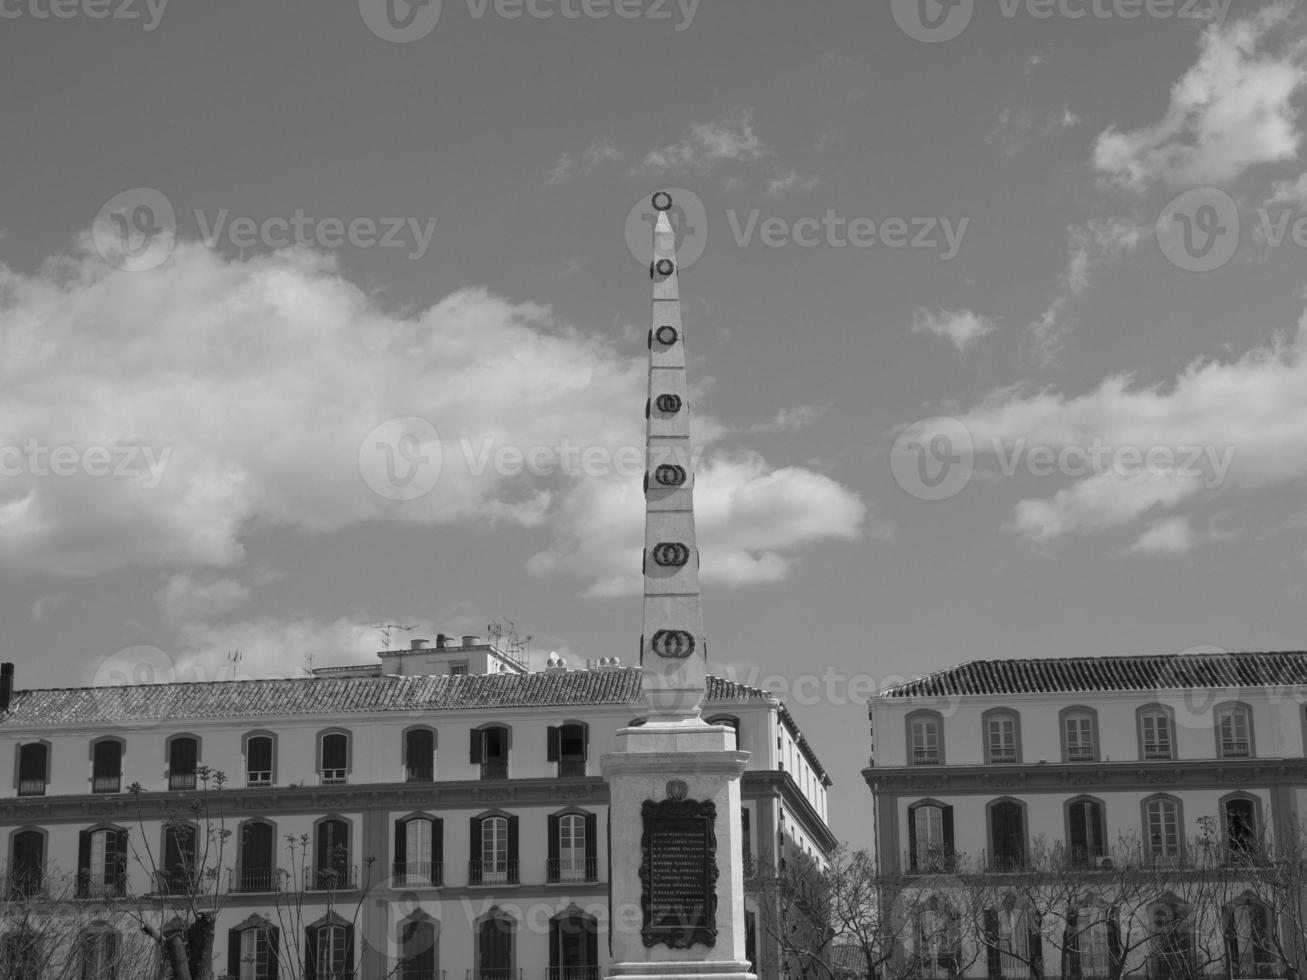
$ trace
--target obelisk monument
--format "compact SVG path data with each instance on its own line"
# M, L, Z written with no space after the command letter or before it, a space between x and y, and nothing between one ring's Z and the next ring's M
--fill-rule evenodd
M618 731L618 751L602 756L602 771L610 790L611 915L610 920L611 966L607 976L624 980L754 980L745 957L740 781L749 753L736 750L733 730L706 724L699 715L706 688L706 645L704 641L693 501L694 479L685 349L674 230L668 214L676 204L665 191L651 199L657 215L650 275L653 281L652 323L649 333L643 624L641 643L642 688L649 715L645 724Z

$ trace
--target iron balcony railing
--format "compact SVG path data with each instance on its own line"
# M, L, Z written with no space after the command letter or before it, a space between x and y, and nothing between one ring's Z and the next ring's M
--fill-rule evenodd
M1028 857L1024 849L998 849L982 852L983 865L988 871L1009 872L1018 872L1024 870L1028 867Z
M586 760L563 760L558 763L558 774L561 777L578 776L587 776L587 764Z
M169 790L195 790L197 783L197 778L195 772L181 772L179 773L170 773L169 778Z
M21 867L0 878L0 892L6 895L12 900L19 900L44 896L45 890L45 873L43 867Z
M397 887L439 886L443 884L443 862L396 862L393 866L393 884Z
M92 789L93 793L116 793L120 791L121 787L121 774L114 774L110 775L101 775L93 776L92 783Z
M182 896L191 894L196 891L198 884L197 878L194 872L184 870L154 872L154 894L164 896Z
M347 868L338 866L333 868L308 868L304 870L305 889L310 891L351 890L357 888L356 869L352 866Z
M562 967L548 967L546 974L546 980L599 980L599 968L595 966L564 966Z
M30 779L19 781L18 796L41 796L45 795L46 787L46 783L45 779Z
M246 787L251 787L272 786L272 775L271 771L247 771Z
M122 872L110 872L96 873L83 871L77 877L77 884L76 895L80 898L123 897L126 893L126 874Z
M480 778L483 780L505 780L509 778L509 766L507 761L491 761L480 763Z
M421 767L407 766L405 769L405 781L412 783L429 783L434 781L434 768L429 766L427 767Z
M950 874L956 872L958 865L958 857L951 849L941 848L919 848L915 855L912 851L904 852L902 866L907 874Z
M347 770L343 769L322 769L320 776L321 785L338 785L347 783Z
M228 869L229 893L274 893L282 891L282 876L278 871L267 868L243 868L238 871L234 869Z
M469 861L468 884L474 886L504 884L511 884L515 885L519 883L519 864L515 859L506 861Z
M502 968L504 969L479 969L466 971L467 980L521 980L522 973L521 969Z
M552 883L577 882L592 882L598 880L597 859L593 858L565 858L547 860L547 882Z

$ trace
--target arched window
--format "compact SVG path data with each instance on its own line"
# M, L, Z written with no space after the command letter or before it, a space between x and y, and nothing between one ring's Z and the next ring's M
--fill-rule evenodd
M193 824L175 821L164 825L163 829L162 864L156 874L156 892L160 895L188 895L196 886L199 879L199 829Z
M253 915L228 931L228 976L234 980L277 980L280 939L279 929L262 916Z
M1260 807L1257 798L1243 794L1232 794L1221 799L1221 817L1226 858L1229 862L1250 861L1258 853L1261 835Z
M993 978L1011 978L1035 976L1034 966L1042 960L1042 942L1037 918L1012 895L1008 894L996 905L984 910L983 923L983 941L988 962L988 977Z
M1065 762L1087 762L1098 761L1098 748L1099 744L1097 714L1093 709L1082 706L1073 706L1060 711L1060 729L1062 744L1062 755Z
M168 788L174 790L195 790L197 783L197 772L200 755L200 741L196 736L182 734L169 737L167 743Z
M1174 897L1168 895L1153 905L1149 911L1151 934L1149 942L1149 975L1152 980L1193 980L1196 976L1196 969L1193 938L1187 908Z
M920 872L939 872L948 870L952 867L954 852L953 808L934 800L925 800L908 806L909 858L909 870Z
M304 980L350 980L354 975L354 933L352 925L333 912L309 927L306 931Z
M961 934L961 918L958 912L937 895L933 895L915 910L913 935L919 976L924 980L954 980L959 974L962 949Z
M558 776L585 776L587 769L588 739L588 725L578 721L568 721L560 726L547 728L547 761L558 763Z
M1107 855L1105 812L1103 802L1090 797L1080 797L1070 800L1066 805L1067 838L1067 860L1075 866L1096 868Z
M1026 862L1026 829L1025 808L1020 802L1012 799L1001 799L988 804L987 808L990 849L987 864L991 870L1012 870L1022 868Z
M552 882L577 882L597 880L596 839L596 821L595 814L577 811L549 815L548 828L549 836L547 866L547 881Z
M428 727L416 727L405 730L403 737L403 762L406 782L428 783L433 781L435 776L436 744L436 732Z
M244 737L244 748L246 783L247 787L259 787L275 785L276 779L276 735L269 732L251 732Z
M508 980L515 976L515 944L516 922L496 906L477 925L476 961L474 975L485 980Z
M338 817L331 817L318 821L315 827L315 867L310 887L320 890L332 890L351 889L355 886L351 858L350 826L345 820Z
M919 710L908 714L906 721L907 731L908 759L910 765L943 765L944 761L943 719L939 712L927 710Z
M94 740L91 745L92 781L92 793L115 793L121 791L122 761L124 753L124 743L122 739L114 737L105 737Z
M19 744L16 772L17 776L17 791L19 796L44 796L49 781L50 761L49 743L42 741Z
M597 975L598 965L598 931L596 919L574 904L550 920L550 966L548 977L552 980L589 980Z
M1019 715L1013 710L1002 708L987 710L982 716L982 724L986 763L993 764L1016 763L1021 762L1020 728Z
M1156 760L1170 760L1176 758L1173 710L1161 705L1153 704L1140 707L1137 711L1138 734L1140 747L1140 758L1147 761Z
M268 820L252 819L244 822L238 827L237 882L238 890L242 892L273 892L277 890L278 880L275 855L276 829Z
M351 738L348 732L340 730L332 730L319 733L318 742L318 768L321 785L337 785L347 783L351 765Z
M78 942L81 962L80 980L119 980L120 938L118 931L102 921L95 921L80 933Z
M45 961L49 948L48 938L41 929L29 925L20 927L0 937L0 975L11 980L40 980L44 977Z
M1276 951L1273 919L1268 909L1249 894L1245 894L1241 899L1227 907L1224 914L1223 931L1229 976L1233 979L1284 976L1280 955Z
M397 820L395 826L395 851L394 874L399 885L410 887L440 885L443 881L443 820L426 814L417 814Z
M1248 705L1236 702L1228 702L1215 706L1214 711L1217 757L1234 759L1254 757L1254 748L1252 714Z
M419 909L410 917L399 923L397 937L401 960L398 973L398 980L435 980L439 975L439 923L432 919Z
M41 895L45 885L46 837L45 832L37 829L22 829L13 833L11 838L9 862L9 891L11 899L20 899Z
M1144 829L1145 853L1150 862L1160 864L1172 864L1180 861L1183 854L1183 825L1181 803L1177 798L1164 795L1156 795L1142 801Z
M469 870L469 885L517 884L519 880L518 865L518 816L493 813L471 818L471 858Z
M77 893L79 897L120 897L125 895L128 853L128 832L121 827L105 826L81 831L79 835L79 850L77 870Z
M511 731L507 726L491 725L471 731L470 762L479 767L481 780L500 780L509 778L509 756L511 745Z

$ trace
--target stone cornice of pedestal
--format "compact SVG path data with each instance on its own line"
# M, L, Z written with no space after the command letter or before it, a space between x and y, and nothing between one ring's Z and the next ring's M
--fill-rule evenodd
M702 775L738 776L743 773L749 758L749 752L734 750L713 750L689 752L623 752L604 754L601 758L601 769L606 779L616 774L656 775L665 776L669 774L692 777Z

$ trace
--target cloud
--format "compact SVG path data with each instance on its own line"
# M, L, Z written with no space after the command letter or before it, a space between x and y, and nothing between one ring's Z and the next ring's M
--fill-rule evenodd
M606 163L620 162L626 154L610 139L606 138L592 143L582 152L579 159L566 152L560 155L547 178L547 183L551 185L559 184L589 173Z
M52 259L32 276L0 269L0 447L63 445L78 433L73 450L143 446L169 456L160 476L49 476L27 469L0 482L0 567L84 577L127 567L225 570L241 561L254 524L324 535L366 522L387 521L420 526L522 527L570 540L577 502L639 491L644 435L640 414L614 411L647 385L643 344L628 354L606 337L583 334L542 307L467 287L414 314L394 315L341 275L330 256L298 248L234 259L183 241L164 267L149 273L115 273L85 250ZM427 420L438 434L417 448L441 464L431 491L406 501L376 488L385 463L407 467L403 443L384 460L376 444L378 426L406 416ZM196 574L168 582L159 598L182 618L203 609L233 608L242 587ZM775 471L719 469L716 492L728 496L757 487ZM699 413L694 431L702 446L725 436L722 425ZM810 502L815 509L850 493L817 473L806 475L817 486L834 488ZM608 572L608 564L578 561L567 570L583 579ZM787 542L795 550L811 540L800 536Z
M66 597L62 592L39 597L32 604L30 608L31 621L36 624L42 623L48 616L62 605Z
M798 551L825 539L852 540L859 538L868 509L858 496L822 474L799 468L770 469L761 456L748 453L735 456L716 455L703 460L696 470L695 501L697 532L702 553L701 578L706 585L736 587L782 581L798 562ZM537 576L584 569L593 574L590 597L637 595L642 591L639 556L643 543L644 501L639 485L626 482L590 481L564 503L560 516L562 532L556 545L533 556L527 567Z
M914 311L911 329L912 334L927 334L950 341L960 353L964 353L996 330L996 324L991 318L985 317L968 310L952 311L941 310L933 312L924 308Z
M1273 183L1270 194L1262 207L1270 207L1276 205L1286 205L1301 206L1307 204L1307 173L1303 173L1294 181L1280 181Z
M172 679L179 681L202 681L278 677L304 677L311 667L377 664L376 653L383 645L373 628L341 619L326 623L315 619L283 620L272 617L260 617L242 622L218 624L199 621L183 624L179 631L178 652L172 659ZM240 660L234 663L228 655L240 651Z
M1006 156L1014 156L1027 149L1039 138L1047 137L1074 127L1080 123L1080 117L1065 105L1060 111L1052 113L1041 123L1035 120L1033 112L1027 108L1019 110L1006 107L1000 114L999 121L986 137L986 143L997 146Z
M820 183L820 179L816 176L803 176L792 170L787 173L775 175L768 180L765 193L771 196L779 196L794 190L806 192L815 189Z
M167 620L171 622L206 619L228 612L246 603L250 597L250 588L233 579L224 577L203 581L189 573L178 573L170 576L166 582L155 594L155 599Z
M772 420L754 424L747 430L752 433L785 433L799 431L810 426L828 411L830 406L821 407L807 405L780 410Z
M1185 187L1228 182L1254 165L1294 159L1302 137L1297 127L1298 113L1290 101L1307 80L1300 16L1293 2L1278 2L1240 20L1209 25L1201 34L1199 59L1172 88L1170 104L1160 121L1126 132L1110 126L1098 137L1093 156L1094 166L1106 180L1140 192L1156 184Z
M1153 523L1134 543L1129 550L1133 553L1156 555L1175 555L1188 553L1195 546L1197 537L1188 520L1182 517L1174 517Z
M711 122L691 124L685 138L679 142L652 150L646 155L637 171L658 174L673 172L704 175L721 163L755 164L770 153L754 132L754 110L746 109Z

